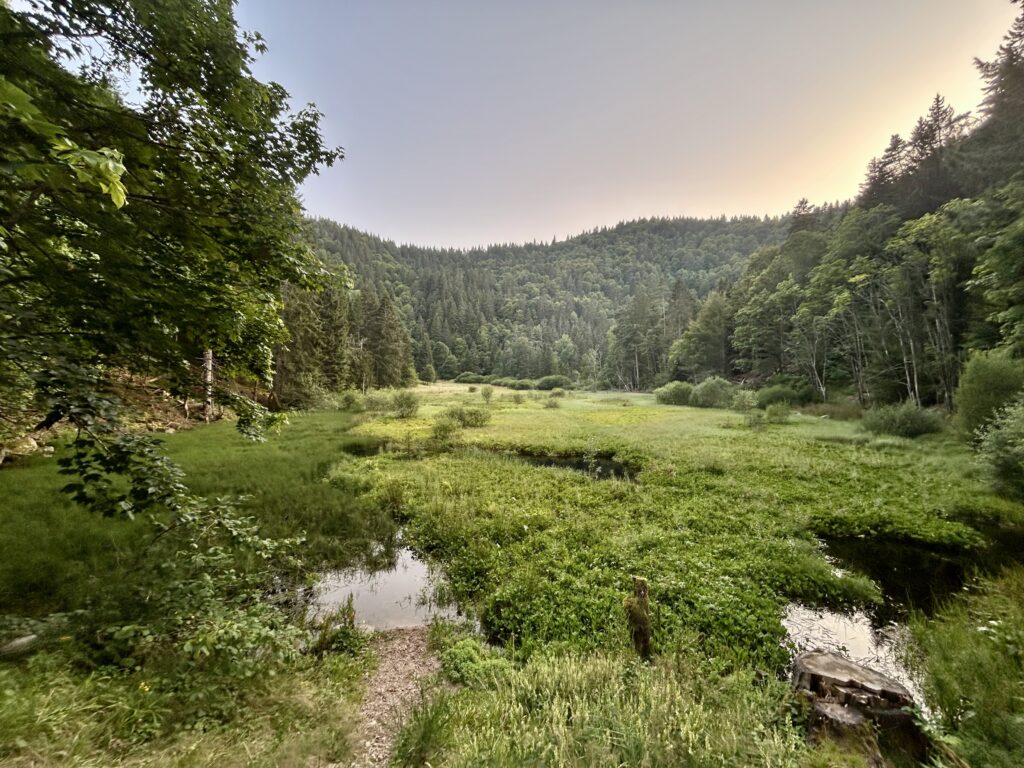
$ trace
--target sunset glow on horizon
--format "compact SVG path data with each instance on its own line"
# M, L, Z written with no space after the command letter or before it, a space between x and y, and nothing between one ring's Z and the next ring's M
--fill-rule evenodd
M240 0L239 23L264 35L271 50L256 63L256 76L281 82L292 94L296 107L313 100L325 114L327 140L345 147L347 159L307 183L302 191L308 211L397 241L442 246L549 240L629 219L657 216L773 215L787 212L800 197L822 204L855 197L869 160L883 151L892 133L907 135L938 92L959 111L976 110L982 87L972 58L991 58L1016 12L1007 0L916 0L833 3L793 0L767 3L744 0L723 5L701 2L440 2L428 3Z

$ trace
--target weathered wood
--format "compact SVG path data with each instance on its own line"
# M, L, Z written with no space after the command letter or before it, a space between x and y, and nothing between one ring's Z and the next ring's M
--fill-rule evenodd
M811 706L811 736L817 740L827 739L860 754L870 766L886 766L879 743L883 743L884 751L902 753L919 762L924 761L929 753L928 741L910 710L914 703L912 695L901 683L877 671L856 663L836 653L821 650L800 654L794 661L792 679L793 687L808 698Z
M913 699L909 691L897 681L881 673L856 663L835 653L819 650L801 654L794 662L793 678L795 687L812 692L817 696L837 700L844 703L857 702L862 706L883 709L899 709L913 704Z

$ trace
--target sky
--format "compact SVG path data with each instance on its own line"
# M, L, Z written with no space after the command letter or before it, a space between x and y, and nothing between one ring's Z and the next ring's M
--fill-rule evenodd
M297 108L314 101L323 113L327 142L345 147L345 160L306 182L301 192L307 211L406 244L465 247L492 243L558 239L619 221L652 216L784 214L803 196L818 204L854 197L870 159L883 151L893 133L907 134L938 92L960 111L976 109L982 89L972 58L993 56L1017 9L1006 0L507 0L238 0L240 27L261 32L270 48L253 67L258 77L284 84Z

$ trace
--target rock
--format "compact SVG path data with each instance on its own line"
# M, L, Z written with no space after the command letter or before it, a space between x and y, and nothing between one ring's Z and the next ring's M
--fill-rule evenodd
M176 430L172 427L168 427L164 429L164 433L167 434L175 434Z
M52 456L55 451L54 447L50 445L42 447L42 453L47 456Z
M0 658L6 659L20 657L30 652L39 640L38 636L34 634L30 634L12 640L0 647Z
M14 456L19 456L28 455L36 452L39 448L38 443L31 437L25 436L14 440L8 443L4 446L7 455Z

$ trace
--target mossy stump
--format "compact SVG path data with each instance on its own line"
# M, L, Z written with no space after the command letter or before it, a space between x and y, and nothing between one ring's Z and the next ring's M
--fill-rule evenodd
M649 613L649 587L646 579L634 575L633 580L633 595L626 598L624 602L624 606L634 648L642 660L649 661L651 657L651 625Z

